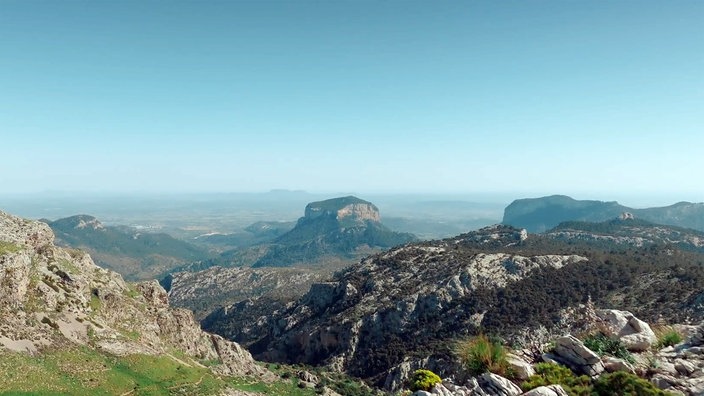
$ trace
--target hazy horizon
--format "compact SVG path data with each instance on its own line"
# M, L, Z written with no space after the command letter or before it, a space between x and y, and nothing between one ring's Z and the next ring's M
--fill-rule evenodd
M360 194L480 194L521 198L564 193L578 199L617 200L625 205L668 204L677 201L704 202L704 185L695 177L704 166L704 29L704 1L585 2L393 1L168 2L144 1L85 2L5 1L0 6L0 92L0 122L4 151L0 159L0 195L39 194L43 191L118 194L176 194L285 189L319 192L351 191Z

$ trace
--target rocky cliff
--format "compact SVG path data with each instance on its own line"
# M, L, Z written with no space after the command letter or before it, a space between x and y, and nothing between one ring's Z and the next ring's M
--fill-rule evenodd
M178 352L195 363L204 361L215 362L213 370L224 375L265 375L266 371L256 365L249 353L237 344L227 341L220 336L203 332L194 320L190 311L169 308L166 291L155 281L128 285L117 273L96 266L89 255L81 251L54 246L54 234L45 223L26 220L0 212L0 319L0 346L15 351L24 351L32 354L62 346L79 345L117 356L137 354L156 355L170 355Z
M253 268L243 267L225 268L217 266L202 271L194 272L179 272L170 275L161 282L168 289L170 305L192 310L197 320L203 319L207 314L220 307L255 298L267 299L272 312L275 306L284 304L305 294L313 283L322 281L330 277L333 272L333 268Z
M277 238L267 249L266 253L254 263L254 267L271 266L287 266L297 263L313 262L326 255L351 258L358 256L358 249L368 254L368 249L386 248L411 241L416 238L410 234L393 232L381 224L378 209L372 203L351 196L310 203L306 206L304 217L300 218L293 229Z
M625 212L633 214L636 218L660 224L677 226L704 231L704 203L697 203L681 202L670 206L641 209L628 208L614 201L609 202L590 200L576 200L567 196L555 195L546 197L516 200L506 207L502 223L518 227L525 228L530 232L544 232L563 222L572 221L602 222L615 218Z
M309 203L305 208L304 217L308 219L313 219L322 216L333 216L338 222L363 223L366 221L381 222L378 208L370 202L362 200L353 196L346 197L336 198L323 201Z
M572 326L574 309L591 299L599 305L631 310L644 318L687 321L700 320L704 315L704 271L699 263L704 262L704 256L668 246L642 250L628 246L620 250L576 240L564 241L506 226L495 226L444 240L406 245L367 258L327 282L314 284L304 297L267 315L256 300L223 308L204 320L203 325L210 330L246 344L255 357L272 361L328 365L383 386L398 364L426 355L429 347L435 351L429 361L448 361L448 343L457 338L483 331L502 336L513 345L546 340Z

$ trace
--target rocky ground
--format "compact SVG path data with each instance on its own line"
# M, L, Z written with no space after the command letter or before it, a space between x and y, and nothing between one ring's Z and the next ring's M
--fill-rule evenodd
M460 370L453 373L453 377L447 378L427 391L420 390L412 394L416 396L438 395L449 396L527 395L534 396L563 396L583 393L553 379L552 384L537 387L526 392L518 385L523 385L536 374L536 365L547 362L569 368L576 375L585 375L583 383L596 383L611 373L622 372L632 374L652 384L652 390L647 393L645 389L635 391L616 387L606 392L611 395L656 394L658 388L672 395L684 395L691 396L704 394L704 324L696 326L673 326L669 329L684 335L684 341L668 346L663 346L650 325L640 320L627 311L590 309L589 318L592 331L597 331L614 341L619 341L628 351L627 356L632 362L606 354L601 355L590 349L579 339L571 334L556 338L551 345L544 345L545 352L535 354L536 350L523 349L508 355L512 375L510 379L488 372L475 377L468 376ZM387 384L394 389L402 389L406 383L400 380L417 367L428 365L427 361L405 362L395 369L396 376ZM597 394L604 394L604 389Z

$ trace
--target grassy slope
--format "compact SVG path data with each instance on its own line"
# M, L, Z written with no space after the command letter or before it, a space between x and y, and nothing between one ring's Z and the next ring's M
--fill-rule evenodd
M315 391L296 387L296 382L279 382L268 384L252 378L219 377L206 368L193 365L187 366L167 356L134 355L122 357L107 355L88 348L72 348L50 351L36 357L29 356L25 354L0 351L0 395L121 395L125 394L138 395L218 395L224 389L229 388L274 395L313 395Z

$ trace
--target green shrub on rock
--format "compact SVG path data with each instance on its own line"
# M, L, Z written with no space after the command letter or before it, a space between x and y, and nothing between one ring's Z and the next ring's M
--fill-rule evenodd
M508 375L508 364L506 356L507 352L501 343L496 340L492 340L486 336L481 334L477 336L457 343L455 348L455 352L460 361L470 374L475 376L480 375L486 372L490 372L504 376Z
M568 395L573 396L590 396L592 393L591 381L589 377L584 375L577 377L569 368L551 363L540 363L535 366L536 374L532 376L520 386L525 392L541 386L556 385L561 385Z
M615 372L600 377L594 384L594 389L597 395L602 396L638 395L639 396L664 396L671 394L661 390L651 383L644 379L632 374L624 372Z
M632 364L635 363L635 359L623 343L619 340L614 340L602 333L599 333L588 336L583 342L585 346L596 353L600 356L607 355L622 359Z
M429 391L437 384L442 382L441 378L430 370L419 369L414 372L411 378L410 383L410 387L411 391L416 391L420 390Z

